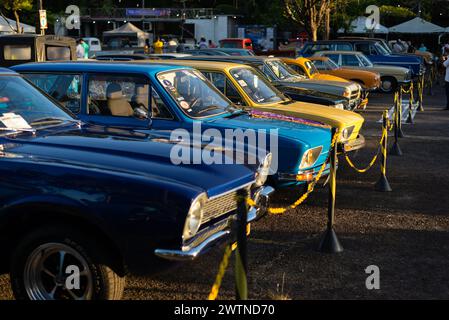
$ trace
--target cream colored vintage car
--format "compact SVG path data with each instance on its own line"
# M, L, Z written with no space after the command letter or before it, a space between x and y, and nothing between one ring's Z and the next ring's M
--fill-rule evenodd
M383 92L388 93L394 92L399 84L410 83L412 76L411 70L403 67L373 64L362 52L352 51L322 51L314 54L315 57L327 57L334 61L339 67L351 68L370 71L379 73L381 77L381 84L379 89Z

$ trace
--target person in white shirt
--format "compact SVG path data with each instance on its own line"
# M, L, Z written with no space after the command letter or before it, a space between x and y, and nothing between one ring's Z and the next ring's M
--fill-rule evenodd
M77 58L80 59L84 59L85 55L85 50L83 45L82 45L80 40L77 40L76 53Z
M444 60L443 65L445 68L445 87L446 97L447 103L446 101L446 106L445 110L449 110L449 48L446 48L445 51L445 55L444 53L443 60Z

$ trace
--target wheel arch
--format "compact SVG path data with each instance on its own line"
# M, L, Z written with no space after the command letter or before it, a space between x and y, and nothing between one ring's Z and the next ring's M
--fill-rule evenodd
M10 260L14 249L25 236L32 231L44 226L65 224L79 228L88 234L94 236L97 241L107 250L113 263L114 271L122 276L126 274L126 269L122 250L111 234L99 223L99 219L89 214L90 210L85 211L88 208L62 202L58 203L38 201L40 202L19 202L2 210L0 214L0 249L4 258L0 260L0 273L9 271Z

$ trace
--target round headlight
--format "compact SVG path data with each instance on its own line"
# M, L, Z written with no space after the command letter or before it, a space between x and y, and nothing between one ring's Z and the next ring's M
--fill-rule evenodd
M203 212L204 204L208 197L204 194L199 195L192 203L185 222L183 234L183 239L186 240L191 238L196 235L201 225L203 217Z
M258 187L264 185L267 180L269 174L272 161L272 153L268 153L265 157L255 175L255 185Z
M344 110L344 104L340 103L338 104L337 105L336 103L335 108L338 109Z

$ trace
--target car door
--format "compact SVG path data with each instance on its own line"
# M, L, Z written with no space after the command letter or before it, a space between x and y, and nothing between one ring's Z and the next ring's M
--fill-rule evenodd
M132 128L150 128L150 113L149 108L151 97L151 84L149 79L142 75L114 74L100 73L102 74L90 73L87 77L86 83L84 87L87 94L85 98L86 112L81 113L80 117L83 121L108 126Z

